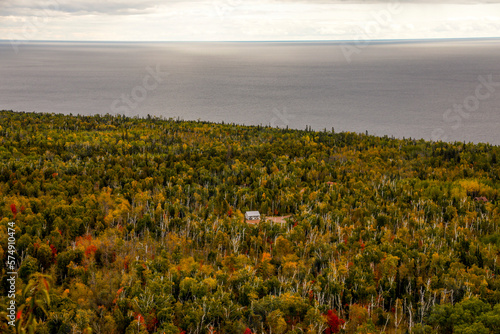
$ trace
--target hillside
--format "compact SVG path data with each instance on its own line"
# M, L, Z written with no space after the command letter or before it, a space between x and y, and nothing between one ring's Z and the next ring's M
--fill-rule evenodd
M500 267L495 266L500 254L500 148L486 144L434 143L421 140L385 138L352 133L334 133L332 129L318 132L153 118L140 119L117 116L74 116L0 111L0 255L4 264L1 269L0 331L7 333L14 328L8 324L9 255L16 257L16 331L33 329L37 333L333 333L337 332L354 333L500 333ZM243 213L255 209L265 216L289 216L283 225L262 219L258 224L246 224ZM9 241L15 239L15 255Z

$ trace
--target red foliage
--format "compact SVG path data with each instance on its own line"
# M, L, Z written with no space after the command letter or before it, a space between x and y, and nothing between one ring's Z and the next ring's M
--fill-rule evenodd
M153 316L148 322L147 321L146 327L149 332L154 332L157 327L159 322L158 322L157 318Z
M52 253L52 254L54 258L57 254L57 250L55 246L51 244L50 246Z
M130 259L127 257L124 259L124 269L128 271L128 268Z
M233 212L232 208L229 208L228 212L227 213L228 216L231 217Z
M137 313L136 317L135 317L138 322L142 325L144 325L145 321L143 316L139 313Z
M95 253L97 249L98 248L94 245L90 245L86 248L85 252L85 256L88 257L91 255L89 254Z
M338 333L340 330L340 326L344 324L345 322L344 320L339 318L335 310L328 310L327 314L325 316L327 321L328 327L325 331L325 334L327 334Z
M243 334L252 334L252 330L251 332L250 328L247 327Z
M13 202L10 206L11 212L13 213L14 217L15 218L17 214L17 209L14 203Z
M91 243L92 239L92 236L88 234L86 235L81 237L77 237L75 241L77 246L83 245L84 246Z
M16 320L20 319L22 316L22 310L19 310L16 315Z

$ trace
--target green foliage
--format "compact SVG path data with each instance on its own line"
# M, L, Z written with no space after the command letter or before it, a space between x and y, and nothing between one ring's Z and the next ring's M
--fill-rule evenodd
M21 265L19 269L19 277L25 281L27 281L30 276L38 271L39 264L38 260L28 255L24 260Z
M500 304L496 304L493 308L487 303L477 298L465 299L459 303L452 305L448 304L435 306L432 310L427 322L442 333L497 333L500 329Z

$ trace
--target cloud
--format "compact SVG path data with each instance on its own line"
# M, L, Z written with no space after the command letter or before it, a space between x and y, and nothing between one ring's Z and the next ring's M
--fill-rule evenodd
M175 40L305 40L309 39L328 40L363 39L482 37L497 37L500 30L500 4L492 1L454 0L423 1L329 0L308 1L302 0L175 0L169 1L145 0L0 0L0 14L1 18L0 35L21 40L117 40L152 41ZM377 26L377 18L388 14L390 20ZM398 11L391 10L396 6Z
M27 0L6 0L3 5L3 10L0 10L0 14L4 16L11 15L17 15L21 16L25 15L36 14L42 11L61 14L61 13L81 15L92 14L123 15L133 15L153 12L161 3L157 0L112 0L108 1L96 0L43 0L39 1Z

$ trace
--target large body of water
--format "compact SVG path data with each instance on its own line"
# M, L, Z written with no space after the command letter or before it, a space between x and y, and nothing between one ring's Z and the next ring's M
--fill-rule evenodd
M224 121L252 125L260 124L303 129L308 125L317 130L334 128L338 131L368 132L372 134L453 141L484 142L500 145L500 83L500 41L459 41L374 43L362 48L343 49L340 43L313 42L305 43L31 43L13 46L8 42L0 43L0 109L27 111L86 114L160 115L188 120ZM346 59L345 51L353 52Z

